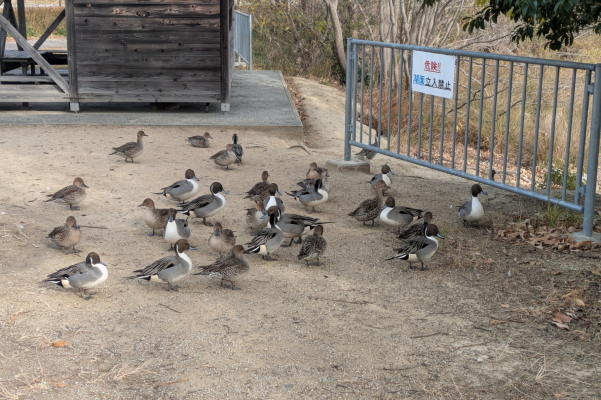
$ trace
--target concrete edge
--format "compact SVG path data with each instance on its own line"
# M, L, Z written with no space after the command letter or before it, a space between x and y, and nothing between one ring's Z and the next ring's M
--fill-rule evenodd
M296 109L296 106L288 88L287 84L281 70L278 70L282 84L285 90L290 105L293 111L293 113L298 124L302 127L304 127L299 115Z
M370 170L371 164L368 162L360 159L352 158L351 160L347 161L343 159L337 159L327 160L326 165L329 169L339 171L357 171L365 173L370 174Z

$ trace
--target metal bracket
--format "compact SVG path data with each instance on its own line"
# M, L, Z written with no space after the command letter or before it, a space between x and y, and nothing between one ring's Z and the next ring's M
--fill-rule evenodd
M579 187L578 186L577 192L583 195L585 194L586 189L586 185L587 184L583 185Z
M587 92L592 94L594 91L594 84L588 84L586 88Z
M221 103L221 110L222 112L226 112L230 111L230 104L228 103Z

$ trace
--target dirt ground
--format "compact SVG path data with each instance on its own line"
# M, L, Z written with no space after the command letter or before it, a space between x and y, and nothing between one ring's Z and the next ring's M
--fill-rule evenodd
M427 271L411 270L400 260L388 261L397 240L388 226L365 226L346 215L372 194L367 173L330 171L331 199L316 217L336 223L324 225L328 248L322 267L308 266L297 261L298 245L276 250L274 263L249 254L251 270L237 291L221 288L218 281L193 275L181 282L179 292L167 292L162 284L125 280L131 272L169 254L162 236L149 237L139 204L148 196L162 209L174 203L151 193L181 178L188 167L196 171L204 195L213 181L220 181L228 192L226 210L210 219L236 231L238 243L247 243L251 237L244 221L245 209L253 205L242 197L266 169L282 190L291 190L304 175L311 160L323 166L328 159L341 157L344 95L338 89L300 78L293 80L306 114L306 145L311 154L290 146L303 143L252 130L211 130L214 140L210 149L191 148L183 139L202 132L192 127L138 127L148 133L145 152L134 165L109 154L112 147L134 139L137 128L114 126L0 126L0 278L0 398L15 399L213 399L504 399L601 398L599 328L600 299L598 259L580 257L583 252L555 253L496 239L496 232L516 217L529 218L546 209L533 201L488 187L489 197L483 201L487 214L480 228L463 228L453 207L469 200L469 182L378 155L372 162L372 174L386 161L395 173L392 192L398 203L431 211L445 238ZM80 261L93 250L109 268L109 278L87 302L69 290L40 282L48 273ZM82 228L81 253L68 256L49 243L46 235L73 214L80 225L100 226L108 229ZM71 183L79 175L90 188L79 212L44 200L46 195ZM244 164L225 171L213 164L209 156L222 149L236 131L245 150ZM193 218L191 242L200 250L188 252L195 265L205 265L217 258L206 242L212 230ZM577 291L585 306L575 309L567 332L551 323L557 309L567 314L561 296ZM285 197L286 212L304 214L303 205Z

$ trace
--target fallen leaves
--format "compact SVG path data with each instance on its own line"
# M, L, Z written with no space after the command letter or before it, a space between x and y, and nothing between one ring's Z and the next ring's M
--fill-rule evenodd
M561 392L563 393L554 393L554 396L558 398L561 398L569 396L569 394L565 392Z
M60 340L52 343L52 346L56 348L61 348L67 346L71 346L71 344L65 341Z
M572 227L560 227L552 228L546 225L535 227L531 225L529 219L522 222L511 223L508 228L499 230L497 234L498 237L510 240L520 240L533 246L540 249L546 248L558 251L578 251L592 248L594 244L590 241L584 241L576 242L569 234L576 230Z
M57 383L59 384L55 384L54 387L58 388L62 388L67 386L67 384L65 383Z
M10 319L10 323L11 322L17 319L19 314L23 312L23 310L22 308L20 309L11 315Z
M563 330L569 330L569 329L568 325L561 323L553 321L552 323L555 325L559 328Z
M506 323L507 321L498 320L495 320L491 321L492 326L493 325L497 325Z
M572 321L572 318L561 313L562 312L557 311L554 315L554 318L552 319L554 322L563 323L568 323Z

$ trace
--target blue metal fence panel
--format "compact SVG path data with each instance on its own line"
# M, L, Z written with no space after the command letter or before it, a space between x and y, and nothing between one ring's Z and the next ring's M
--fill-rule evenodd
M234 24L233 28L234 38L234 52L249 65L249 69L252 70L252 15L246 14L238 11L234 11Z

